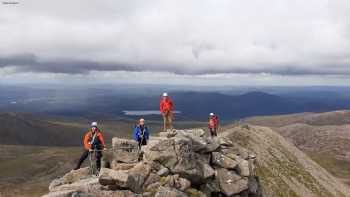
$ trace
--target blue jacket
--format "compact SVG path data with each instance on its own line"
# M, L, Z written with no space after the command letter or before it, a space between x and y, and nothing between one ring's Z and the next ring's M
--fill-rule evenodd
M142 137L142 132L140 127L139 125L135 127L134 131L133 136L136 141L140 142ZM144 129L144 139L148 140L149 138L149 131L147 126L145 126Z

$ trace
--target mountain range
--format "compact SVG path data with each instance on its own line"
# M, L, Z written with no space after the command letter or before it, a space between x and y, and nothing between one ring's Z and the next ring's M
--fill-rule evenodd
M333 92L326 88L301 90L290 87L290 93L285 89L266 89L251 91L228 89L224 91L216 91L212 88L202 88L197 91L182 90L176 89L169 89L168 93L174 101L176 110L182 112L176 116L177 120L194 121L206 121L210 112L216 113L222 121L229 123L231 121L253 116L270 115L275 115L306 112L323 112L344 109L350 109L349 94L347 89L335 88ZM129 110L142 111L159 111L160 94L165 90L160 87L152 88L147 87L129 88L116 87L92 88L81 89L77 88L59 88L55 89L33 88L18 88L14 87L8 88L0 86L0 112L6 112L27 113L45 116L58 116L74 118L93 119L136 119L140 117L127 115L123 111ZM162 118L158 115L145 116L147 119L158 120Z

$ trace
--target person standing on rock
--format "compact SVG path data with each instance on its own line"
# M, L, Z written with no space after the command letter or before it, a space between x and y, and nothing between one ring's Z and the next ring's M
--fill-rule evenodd
M81 165L84 161L89 155L89 153L93 151L97 151L96 154L96 162L97 170L99 171L101 167L102 150L106 150L105 146L106 147L104 139L102 134L100 130L97 126L97 122L93 122L91 123L91 127L89 130L84 136L83 142L84 146L84 151L75 169L73 170L75 170L79 169Z
M139 148L140 150L143 145L147 145L147 142L149 138L149 130L147 126L145 125L145 121L142 117L139 121L139 124L135 127L133 135L135 140L138 142Z
M209 121L208 126L210 133L212 137L217 136L217 133L219 121L218 116L217 117L214 113L210 113Z
M164 124L163 129L164 133L165 132L169 129L171 130L173 128L172 125L173 117L174 105L171 99L168 95L167 93L163 93L160 104L160 111L163 117Z

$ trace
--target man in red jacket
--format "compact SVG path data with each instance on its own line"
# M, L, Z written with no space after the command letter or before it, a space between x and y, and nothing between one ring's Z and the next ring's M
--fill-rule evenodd
M85 149L75 169L73 170L75 170L79 169L81 165L84 161L89 155L90 152L94 150L96 151L97 149L96 156L96 162L97 170L99 171L101 167L102 150L106 150L106 147L105 142L103 136L101 132L97 126L97 122L92 122L91 127L88 132L84 135L83 144Z
M215 136L217 136L217 131L219 122L218 118L214 113L210 113L209 121L208 126L209 129L212 137Z
M172 128L173 115L174 105L172 101L168 95L167 93L163 93L162 98L160 104L160 111L163 117L164 123L163 131L165 132L169 129L173 129Z

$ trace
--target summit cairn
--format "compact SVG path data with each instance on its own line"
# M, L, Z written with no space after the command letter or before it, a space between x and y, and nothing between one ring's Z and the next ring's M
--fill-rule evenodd
M113 138L112 142L113 146L113 157L111 163L111 168L102 168L98 177L94 177L88 176L84 170L70 172L63 177L53 181L50 186L50 192L44 197L59 197L82 196L106 197L123 196L127 197L136 196L176 197L195 196L203 197L216 196L255 197L261 196L261 189L259 180L254 171L255 167L254 164L255 158L249 156L248 151L243 149L233 142L223 137L215 137L213 138L205 136L205 131L201 129L194 129L192 130L173 130L170 132L161 132L158 137L151 137L147 146L142 147L142 150L138 150L137 143L132 140Z

